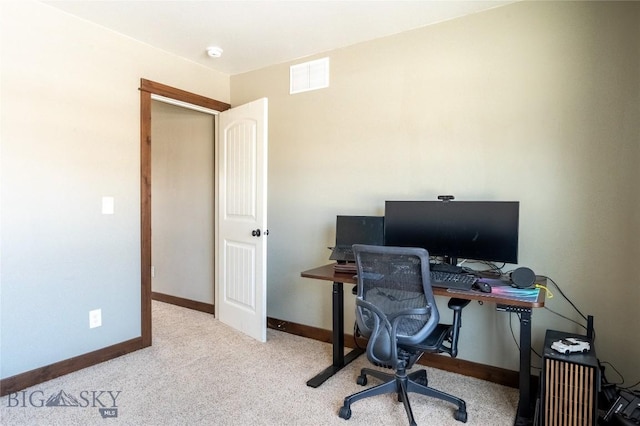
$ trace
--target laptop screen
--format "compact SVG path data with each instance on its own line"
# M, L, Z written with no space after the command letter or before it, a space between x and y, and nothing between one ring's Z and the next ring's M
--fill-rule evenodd
M350 246L354 244L384 245L384 217L378 216L342 216L338 215L336 225L336 246Z

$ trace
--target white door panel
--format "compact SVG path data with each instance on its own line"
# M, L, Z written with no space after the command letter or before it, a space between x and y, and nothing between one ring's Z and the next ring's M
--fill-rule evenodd
M266 216L267 188L267 98L222 112L219 117L218 170L218 181L217 186L219 191L218 222L216 237L218 252L216 270L217 282L216 315L219 320L243 332L260 341L266 341L266 238L267 220Z

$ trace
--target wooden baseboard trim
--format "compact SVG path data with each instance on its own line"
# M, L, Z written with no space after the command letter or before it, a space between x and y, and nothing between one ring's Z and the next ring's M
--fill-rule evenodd
M518 388L519 380L519 372L505 369L456 358L452 358L439 354L433 354L425 353L418 362L419 364L487 381L514 388ZM269 317L267 317L267 325L269 328L328 343L332 342L332 331L309 326ZM356 346L353 335L349 334L345 334L345 346L352 348ZM366 347L366 340L358 338L358 346L362 347ZM537 377L532 377L532 383L537 382Z
M441 354L425 353L418 362L419 364L471 377L514 388L519 388L519 373L514 371L456 358L451 358Z
M0 396L4 396L47 381L118 357L143 348L142 338L140 337L82 355L0 380ZM420 360L420 364L511 387L518 388L519 379L519 372L436 354L424 354ZM268 317L267 322L268 328L328 343L332 343L332 332L328 330ZM164 295L157 293L153 293L153 299L213 314L213 306L200 302L168 296L168 300L162 300ZM353 335L345 334L345 346L352 348L356 345ZM358 345L362 347L366 346L366 342L362 339L358 339ZM537 377L532 377L532 384L537 383ZM190 302L184 305L183 301Z
M179 297L156 292L151 293L153 300L159 301L171 304L190 309L212 314L214 314L214 305L206 303Z
M81 355L10 377L0 380L0 396L4 396L47 381L121 356L143 348L142 338L138 337L130 340Z
M4 396L47 381L109 360L146 347L143 343L142 336L130 340L49 365L9 377L0 380L0 396ZM152 299L208 313L214 314L214 306L204 303L158 293L152 293Z

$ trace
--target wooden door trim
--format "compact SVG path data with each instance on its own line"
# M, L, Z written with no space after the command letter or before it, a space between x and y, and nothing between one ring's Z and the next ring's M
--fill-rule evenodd
M141 229L141 338L143 347L152 345L152 326L151 303L152 299L151 282L151 264L152 260L151 245L151 162L151 148L152 144L151 125L151 95L154 94L199 106L219 111L230 109L230 104L145 79L140 79L140 86L140 163Z

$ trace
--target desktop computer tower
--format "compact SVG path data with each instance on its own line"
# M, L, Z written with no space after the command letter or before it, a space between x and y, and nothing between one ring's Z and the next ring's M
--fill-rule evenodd
M540 410L538 417L540 426L589 426L596 425L598 420L597 401L600 388L600 372L592 339L583 336L551 330L547 330L544 343L542 372L540 379ZM586 353L576 353L562 354L551 348L552 343L570 337L574 337L590 343L591 349Z

